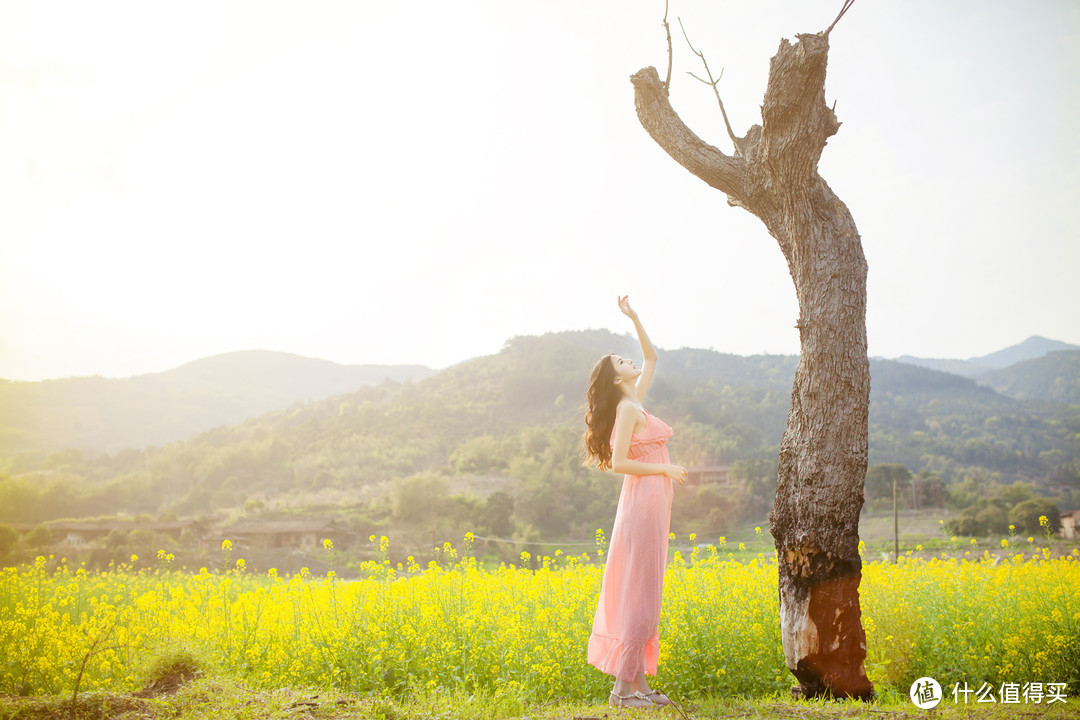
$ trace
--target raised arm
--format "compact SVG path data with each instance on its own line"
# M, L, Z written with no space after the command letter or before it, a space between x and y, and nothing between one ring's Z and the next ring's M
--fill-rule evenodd
M627 296L623 296L619 298L619 309L633 321L643 355L642 373L637 380L636 387L639 402L643 403L652 380L655 370L657 358L657 353L644 329L636 312L631 307Z

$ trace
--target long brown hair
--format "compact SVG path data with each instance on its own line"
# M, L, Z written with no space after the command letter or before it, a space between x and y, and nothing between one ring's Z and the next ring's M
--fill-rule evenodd
M599 470L611 470L612 449L610 443L610 438L615 422L617 406L623 395L614 383L615 372L611 353L600 358L593 367L586 395L586 408L585 417L586 429L584 437L585 451L587 455L586 464L595 464Z

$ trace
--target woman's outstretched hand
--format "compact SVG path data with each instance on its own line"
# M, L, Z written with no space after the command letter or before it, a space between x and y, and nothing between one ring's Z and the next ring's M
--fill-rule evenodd
M677 481L680 485L684 484L687 478L688 472L685 467L677 465L670 465L664 470L664 474L671 479Z
M619 297L618 304L621 312L632 319L637 319L637 313L630 307L628 295Z

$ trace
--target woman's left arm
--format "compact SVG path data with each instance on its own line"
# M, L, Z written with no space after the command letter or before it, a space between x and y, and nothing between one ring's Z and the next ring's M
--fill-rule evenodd
M629 303L628 296L623 296L619 298L619 309L633 321L643 355L642 372L638 379L636 385L638 398L643 404L655 371L657 354L635 310L632 309Z

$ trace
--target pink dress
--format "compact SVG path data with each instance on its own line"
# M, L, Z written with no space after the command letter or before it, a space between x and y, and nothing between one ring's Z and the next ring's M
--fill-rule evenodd
M588 647L588 662L605 673L630 683L640 671L656 675L659 652L659 623L663 578L666 565L673 489L671 479L663 475L635 476L627 474L624 479L608 550L601 591ZM672 433L671 428L646 411L647 426L631 437L628 459L649 463L670 463L666 444Z

